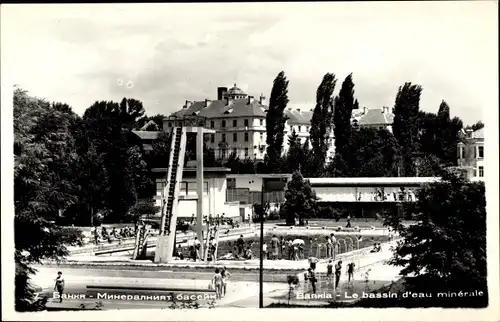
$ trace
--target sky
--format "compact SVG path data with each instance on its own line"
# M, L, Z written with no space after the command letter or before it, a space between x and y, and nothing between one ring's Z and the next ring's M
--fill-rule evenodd
M247 3L181 4L130 4L2 5L2 64L12 81L33 95L68 104L80 115L96 100L120 100L125 96L143 101L148 116L160 113L167 115L181 108L186 100L216 99L218 85L231 87L235 83L250 95L269 97L274 77L283 70L289 81L289 108L314 109L316 90L326 72L335 73L337 80L335 95L348 74L353 73L355 94L361 105L369 108L392 107L399 86L411 82L423 86L420 109L435 113L443 99L450 105L452 116L458 116L468 125L482 119L486 109L497 109L498 89L498 5L495 1L441 2L354 2L266 4Z

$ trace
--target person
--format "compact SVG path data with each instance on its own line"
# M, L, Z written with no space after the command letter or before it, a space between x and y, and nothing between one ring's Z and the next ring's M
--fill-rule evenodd
M286 243L286 246L288 254L288 260L292 260L294 259L293 248L292 242L291 239L288 239Z
M332 249L333 247L331 239L329 236L326 236L326 247L327 253L326 251L327 258L331 258L333 257L333 253Z
M342 262L340 259L335 266L335 288L339 288L338 287L340 280L342 266Z
M280 239L281 258L281 259L285 259L285 254L286 242L283 236L281 236Z
M210 260L214 261L215 259L215 253L216 247L215 242L215 238L212 236L209 241L209 256Z
M374 253L377 252L378 246L377 248L377 243L375 243L374 242L373 247L370 251L370 253Z
M355 264L352 262L347 265L348 284L352 281L353 283L354 279L354 275L353 277L354 272Z
M201 261L200 249L201 251L201 243L196 236L194 238L193 244L195 253L194 261L197 261L195 260L200 259Z
M264 260L268 258L267 248L267 244L268 243L264 242L263 247L263 256Z
M351 218L349 214L347 218L347 223L346 228L351 228Z
M381 250L381 243L378 243L377 246L377 252L380 252Z
M332 259L330 259L327 265L327 275L326 273L327 280L327 284L328 284L332 283L333 277L333 266Z
M217 269L216 267L215 272L212 282L216 293L216 298L219 299L221 298L222 294L223 282L223 278L218 267Z
M250 259L249 260L253 258L253 252L252 254L251 246L248 246L244 255L245 260L246 259Z
M99 243L99 234L97 228L98 227L94 227L93 232L93 234L95 245L98 245Z
M334 233L331 233L330 235L330 239L332 243L332 258L335 259L336 249L337 245L337 241L334 235Z
M65 285L65 282L61 271L60 271L57 273L58 275L55 281L54 291L57 291L59 294L59 299L61 304L62 300L62 297Z
M304 241L301 239L298 238L292 241L294 242L292 243L294 247L295 260L297 260L302 259L304 255L303 254Z
M222 292L222 296L225 296L227 292L227 283L228 279L231 275L228 271L226 267L227 266L223 266L221 273L223 284Z
M294 260L298 261L299 259L299 253L298 246L297 244L293 244L292 246L293 250L292 253L293 251L293 260Z
M244 242L243 235L239 235L241 236L238 238L236 245L237 243L238 255L243 255L244 247L245 242L244 244Z
M271 241L271 248L272 254L271 258L272 260L276 260L278 257L278 249L279 241L275 234L272 238Z
M300 259L304 259L304 243L299 243L298 246L298 255Z
M308 279L311 285L313 293L314 295L316 292L316 282L317 282L315 274L313 269L311 268L309 268L308 271Z

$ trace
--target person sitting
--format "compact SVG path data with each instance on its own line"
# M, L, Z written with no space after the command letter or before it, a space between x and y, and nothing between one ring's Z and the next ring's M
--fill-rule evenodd
M378 243L377 246L377 252L380 252L381 250L381 243Z
M378 252L378 247L376 242L375 244L374 242L373 247L370 251L370 253L373 253Z
M251 260L253 258L253 254L251 249L250 246L246 249L246 251L244 257L246 259Z
M236 258L231 250L230 252L220 257L220 259L225 260L229 260L236 259Z

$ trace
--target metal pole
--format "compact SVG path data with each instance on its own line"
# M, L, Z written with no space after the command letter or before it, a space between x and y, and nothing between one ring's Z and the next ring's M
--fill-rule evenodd
M197 202L197 225L196 230L198 239L200 243L200 256L203 256L204 251L203 238L203 203L204 191L203 154L203 147L204 143L203 138L203 127L198 127L197 131L196 144L196 156L197 166L196 170L197 192L198 197ZM206 226L209 226L208 222Z
M259 308L263 308L263 260L264 254L263 255L264 234L264 195L265 197L264 191L265 187L264 182L264 178L262 178L261 198L261 202L260 225L260 267L259 274L260 272L259 285Z

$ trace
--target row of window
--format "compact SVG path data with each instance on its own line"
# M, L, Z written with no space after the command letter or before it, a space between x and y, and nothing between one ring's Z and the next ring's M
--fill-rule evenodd
M233 142L238 142L238 133L234 133L232 134ZM248 142L249 140L249 134L250 133L246 132L244 134L244 142ZM215 134L211 134L210 138L210 142L213 143L215 142ZM222 136L222 142L227 142L227 137L225 133L223 133ZM261 132L261 139L263 138L263 134Z
M235 128L239 127L238 126L238 120L236 119L234 120L232 120L232 126ZM222 120L221 123L221 128L226 128L227 126L227 122L226 120ZM243 121L244 126L247 127L249 126L249 119L244 119ZM210 121L210 126L212 129L215 128L215 121L213 120ZM259 119L259 125L262 126L265 124L264 119Z
M180 183L180 195L192 195L197 193L197 182L186 182L184 181ZM166 184L166 182L162 180L163 181L157 181L156 184L156 188L157 196L162 196L164 188ZM208 196L208 182L204 182L203 194Z

